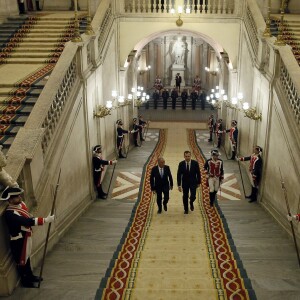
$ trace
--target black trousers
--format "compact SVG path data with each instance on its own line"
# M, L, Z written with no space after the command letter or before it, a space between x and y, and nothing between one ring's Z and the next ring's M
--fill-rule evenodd
M197 186L186 186L182 188L183 190L183 201L184 211L188 211L188 206L189 202L188 201L190 197L190 203L193 203L195 201L196 197L196 192Z
M169 199L169 189L163 189L165 190L159 189L157 190L156 191L157 197L157 201L158 209L161 210L162 208L162 193L164 196L163 204L167 204Z
M19 274L21 278L21 281L22 285L26 285L25 286L31 283L32 283L33 279L33 275L34 277L31 267L30 259L29 257L25 265L23 266L18 265L17 268Z
M174 99L173 97L172 100L172 109L175 109L176 108L176 98Z

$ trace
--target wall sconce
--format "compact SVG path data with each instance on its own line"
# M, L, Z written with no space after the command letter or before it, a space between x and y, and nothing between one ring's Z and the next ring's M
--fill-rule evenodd
M256 108L252 107L249 107L249 103L247 102L243 102L243 93L239 92L237 96L238 97L233 97L231 100L231 102L227 101L225 103L226 107L237 110L244 113L245 114L244 116L250 119L255 120L262 120L262 114L257 112ZM242 108L239 107L239 104L243 105L242 106Z
M181 14L183 13L183 9L182 6L178 6L177 10L178 14L178 19L176 20L176 24L179 28L180 27L183 25L183 22L181 18ZM174 15L176 11L173 7L170 11L171 14ZM188 15L191 12L190 9L191 8L186 8L186 11L185 11Z
M225 95L225 90L219 90L219 86L216 86L216 88L211 90L211 92L210 96L207 96L206 99L209 102L211 102L211 104L214 108L219 109L221 109L222 103L222 102L226 103L227 99L227 95Z
M139 66L138 68L139 74L142 75L146 72L150 70L151 68L151 67L149 64L146 68L141 70Z
M129 94L128 97L129 99L129 95L131 100L132 98L134 102L134 106L139 108L142 104L150 99L149 95L146 94L146 92L143 92L144 88L140 86L138 86L137 89L133 88L131 90L133 94Z
M107 116L107 115L111 115L112 107L112 101L107 101L107 102L106 106L100 105L97 106L96 111L94 111L94 117L101 118L103 118Z
M215 72L214 70L210 70L210 68L206 67L205 68L206 73L207 72L213 76L214 76L218 75L219 69L220 68L216 68Z

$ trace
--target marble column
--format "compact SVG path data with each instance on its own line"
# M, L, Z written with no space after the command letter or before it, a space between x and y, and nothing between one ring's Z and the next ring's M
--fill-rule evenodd
M157 70L156 67L154 53L154 43L155 42L151 41L148 46L148 50L150 63L151 67L150 76L150 86L152 86L154 82L156 75Z
M202 58L203 65L202 63L203 78L202 80L204 88L204 89L208 91L210 89L209 84L209 76L208 72L205 71L205 67L209 67L208 60L208 45L209 44L205 43L203 45Z
M193 44L194 38L192 37L187 37L186 40L188 46L187 49L187 66L185 74L186 78L186 86L192 86L193 78L193 71L192 73L193 66L195 63L193 56Z

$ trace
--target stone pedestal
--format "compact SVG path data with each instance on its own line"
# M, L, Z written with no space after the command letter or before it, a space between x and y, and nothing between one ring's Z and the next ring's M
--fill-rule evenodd
M185 85L185 69L184 65L173 64L172 69L171 67L172 72L172 76L171 85L173 88L176 84L175 79L177 73L179 73L182 79L181 83L181 87L184 87Z

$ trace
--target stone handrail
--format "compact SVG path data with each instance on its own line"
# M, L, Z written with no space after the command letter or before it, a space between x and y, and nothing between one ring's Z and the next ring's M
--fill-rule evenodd
M172 8L177 9L179 5L182 7L184 12L186 12L186 9L190 9L190 14L232 14L236 13L237 4L236 0L207 0L203 1L203 4L200 4L200 1L194 1L194 0L184 3L180 0L165 0L163 5L161 0L156 1L148 0L124 0L123 7L123 11L126 13L144 13L148 14L161 13L170 13Z

